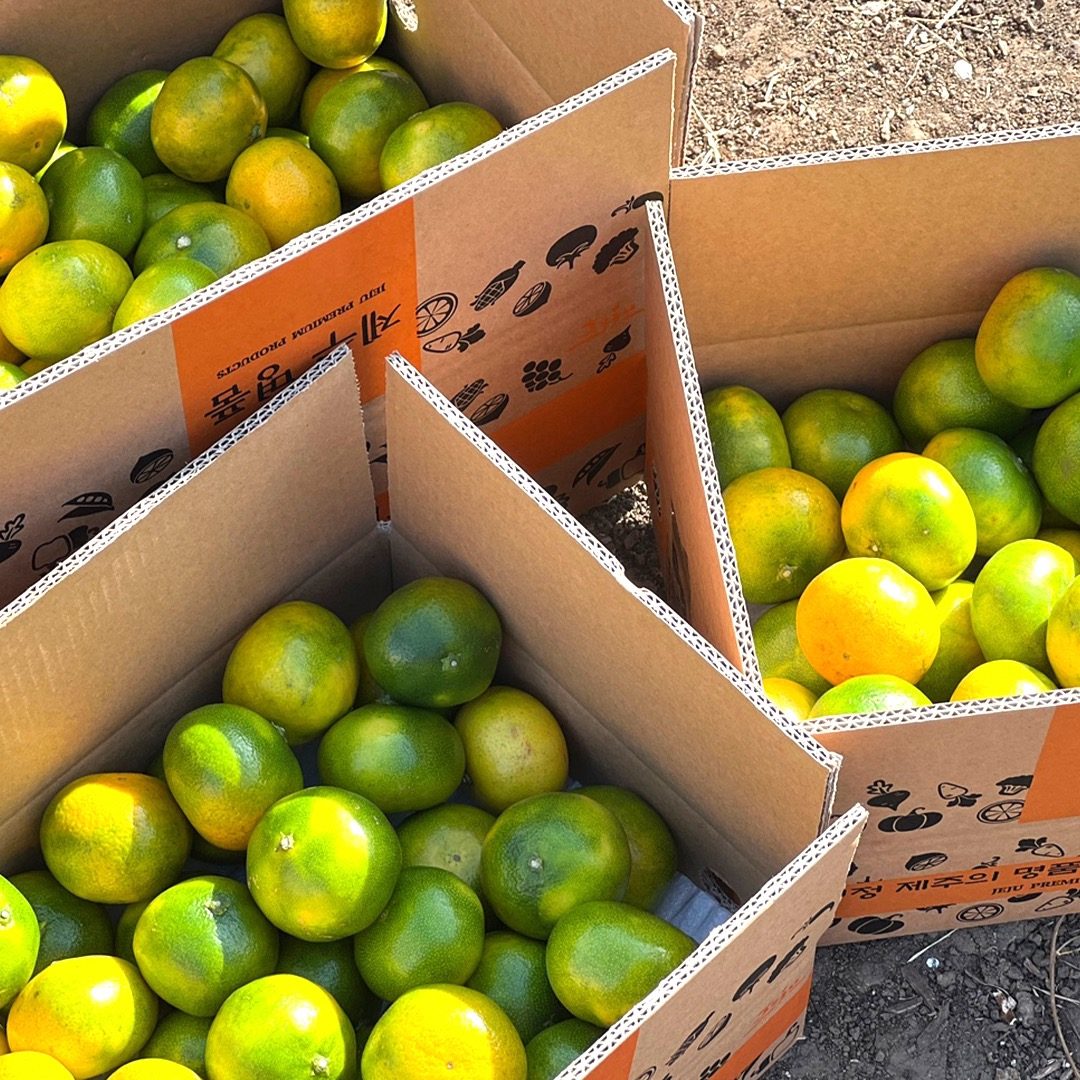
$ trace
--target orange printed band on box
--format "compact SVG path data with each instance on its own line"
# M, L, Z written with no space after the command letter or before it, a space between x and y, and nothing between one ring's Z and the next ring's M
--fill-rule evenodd
M1077 763L1080 759L1080 705L1066 705L1057 708L1054 712L1045 738L1020 820L1025 823L1031 823L1080 817L1080 785L1077 781Z
M981 867L950 873L916 875L897 879L849 884L837 913L842 917L888 914L962 904L976 905L976 909L965 919L962 911L957 917L960 922L978 923L1002 914L1011 897L1080 887L1080 857L1068 859L1057 845L1044 843L1032 853L1046 855L1041 862Z
M645 406L645 354L640 353L612 366L598 376L582 381L579 385L500 428L492 435L498 445L533 476L601 437L604 433L618 429L642 414Z
M385 387L384 357L394 349L412 357L416 354L416 251L412 201L388 209L314 248L297 255L179 318L172 327L177 369L191 454L200 453L339 345L346 344L353 350L364 401L381 396Z

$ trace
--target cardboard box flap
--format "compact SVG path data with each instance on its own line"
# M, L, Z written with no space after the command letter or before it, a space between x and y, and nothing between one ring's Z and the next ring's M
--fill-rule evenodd
M0 684L0 757L20 764L0 795L0 861L31 847L39 813L56 784L151 703L169 691L224 642L238 633L281 595L282 583L298 584L377 527L351 356L342 348L156 492L104 530L0 614L0 653L21 658ZM311 453L311 430L335 432ZM216 567L209 580L199 568ZM199 558L185 559L185 551L195 549Z
M469 99L507 120L519 121L596 83L652 52L669 49L677 55L673 162L681 161L702 20L684 0L657 0L628 4L626 0L547 0L523 19L520 5L497 0L392 0L396 15L392 47L437 100ZM475 41L490 41L483 71L477 69Z
M725 380L742 377L763 392L773 389L784 399L820 383L820 366L827 361L832 385L867 388L887 397L889 379L874 385L875 360L901 350L908 358L942 336L973 333L999 286L1021 265L1080 263L1074 209L1080 195L1074 125L967 138L676 170L672 183L670 229L682 279L687 316L704 382L712 386L712 356L725 358ZM777 354L792 358L784 374L770 368ZM823 330L833 336L810 344L802 335ZM1030 194L1029 177L1037 166L1039 190ZM933 214L919 212L928 199L934 201Z
M800 1036L809 994L814 955L821 936L830 928L867 816L865 809L855 806L763 886L756 896L708 936L684 967L673 973L617 1023L562 1075L569 1080L595 1075L628 1080L666 1076L686 1080L714 1076L726 1080L762 1075ZM619 1071L589 1073L609 1055L620 1062ZM706 975L708 962L721 954L726 976ZM763 1013L763 996L769 1002Z
M778 866L795 857L820 830L836 769L836 759L778 715L764 716L765 697L711 646L651 593L633 588L615 560L532 480L400 357L392 357L387 378L387 426L392 448L389 463L394 525L425 558L449 573L472 577L501 612L508 636L539 663L559 672L559 683L591 716L603 718L613 739L633 748L641 764L662 778L679 768L684 800L724 826L728 858L717 870L736 896L751 896ZM481 500L497 500L501 512L496 524L481 509ZM675 712L685 739L671 739L669 717ZM434 518L438 530L424 528Z
M647 354L648 358L646 433L648 487L661 557L674 606L738 668L752 677L758 676L750 618L742 595L729 596L724 580L738 580L734 552L717 544L726 527L718 477L713 462L695 360L683 308L681 292L664 218L658 207L649 207L649 222L653 240L646 275Z

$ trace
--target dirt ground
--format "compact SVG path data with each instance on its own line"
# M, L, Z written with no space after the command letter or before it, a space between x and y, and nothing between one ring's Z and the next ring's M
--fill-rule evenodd
M1080 121L1080 0L691 0L707 20L687 154L688 161L700 163ZM1067 1054L1080 1061L1080 916L825 949L819 954L807 1036L774 1072L782 1080L1062 1080L1079 1075ZM644 488L641 484L588 515L586 523L618 556L636 581L662 593ZM1051 966L1054 970L1059 1035L1051 1009ZM1059 935L1056 954L1051 954L1055 925Z

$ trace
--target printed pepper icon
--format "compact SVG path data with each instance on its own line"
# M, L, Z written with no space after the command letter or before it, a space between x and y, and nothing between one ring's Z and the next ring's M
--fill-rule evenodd
M25 514L20 514L7 522L0 532L0 562L5 561L15 555L21 548L22 542L16 538L17 534L22 531L25 521Z

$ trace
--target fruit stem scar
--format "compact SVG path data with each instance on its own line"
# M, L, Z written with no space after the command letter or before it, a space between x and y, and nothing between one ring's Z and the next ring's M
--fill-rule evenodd
M538 871L543 868L543 862L541 858L537 856L533 856L529 861L529 867L531 870Z
M287 834L282 836L277 845L278 850L287 852L293 848L295 842L292 835Z

